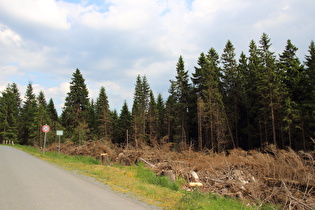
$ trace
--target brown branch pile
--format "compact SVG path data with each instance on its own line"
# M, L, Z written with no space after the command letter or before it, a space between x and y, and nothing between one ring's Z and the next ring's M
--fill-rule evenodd
M227 152L218 154L211 152L195 152L190 149L179 152L171 151L171 144L166 144L160 147L147 147L141 150L125 150L106 145L101 142L88 142L78 147L72 144L62 144L61 151L66 154L92 156L96 157L103 153L107 153L111 161L122 164L129 165L133 164L140 160L144 162L159 174L171 171L178 177L182 177L187 180L187 186L184 187L189 189L188 183L194 181L191 172L196 171L203 186L199 189L205 192L213 192L228 196L237 197L248 202L259 204L257 201L281 204L284 208L299 209L315 209L315 164L314 157L315 153L296 152L290 149L284 150L278 149L273 145L267 145L260 151L256 150L246 151L239 149L234 149ZM49 148L56 151L57 147L54 145Z

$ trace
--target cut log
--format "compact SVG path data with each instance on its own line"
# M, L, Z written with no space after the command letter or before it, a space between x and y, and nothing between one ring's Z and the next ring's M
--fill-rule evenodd
M149 167L157 169L156 168L158 167L154 165L144 159L140 157L139 160L139 161L143 162L149 166Z

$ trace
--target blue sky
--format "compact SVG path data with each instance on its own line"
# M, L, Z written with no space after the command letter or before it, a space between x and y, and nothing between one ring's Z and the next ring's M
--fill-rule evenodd
M177 60L181 54L184 59L186 68L191 74L201 52L207 52L212 46L221 54L227 40L231 40L236 49L237 60L242 50L247 53L250 40L258 42L263 31L271 37L272 49L277 55L282 52L288 38L299 48L298 54L302 61L307 53L309 44L315 37L315 0L309 0L204 0L96 0L92 1L64 0L12 0L8 1L0 1L0 91L4 89L8 83L16 82L23 97L28 82L32 82L35 92L44 91L47 101L52 97L60 114L66 94L69 90L69 83L76 68L80 69L86 81L91 98L96 99L101 86L105 87L109 100L111 109L115 109L119 112L125 99L131 109L135 82L138 74L146 76L155 95L161 92L165 100L168 95L169 81L175 77Z

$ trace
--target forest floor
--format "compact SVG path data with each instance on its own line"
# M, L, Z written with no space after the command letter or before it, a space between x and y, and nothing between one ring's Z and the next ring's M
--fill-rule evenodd
M215 153L211 151L196 152L189 148L178 151L171 150L172 144L167 143L162 146L149 147L144 145L141 149L125 149L98 141L85 142L83 145L76 145L72 143L63 143L60 148L62 153L70 155L81 155L94 157L100 159L103 163L108 165L115 164L130 165L135 164L139 161L143 162L159 175L166 175L173 179L176 177L181 177L185 179L187 183L182 188L188 191L193 190L195 185L199 185L198 189L203 192L213 192L224 196L235 197L239 199L258 206L264 203L280 204L285 209L315 209L315 150L311 152L296 152L289 148L285 150L276 148L274 145L266 145L263 149L246 151L241 149L233 149L223 153ZM58 144L53 144L47 149L50 151L58 151Z

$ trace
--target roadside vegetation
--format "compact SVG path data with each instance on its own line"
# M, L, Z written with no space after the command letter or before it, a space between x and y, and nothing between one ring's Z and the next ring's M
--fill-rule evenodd
M120 192L125 193L138 199L153 205L156 205L164 209L261 209L261 207L250 206L245 203L238 200L210 193L203 193L199 190L197 188L191 191L183 190L182 186L185 184L185 180L179 179L174 182L169 181L166 177L158 177L154 172L147 168L141 163L139 165L125 166L119 165L107 166L101 165L101 162L92 157L86 157L78 155L68 155L62 154L58 155L58 152L45 152L45 156L39 149L29 146L16 145L15 147L44 160L57 165L62 168L84 175L92 177L101 182L109 186L114 190ZM267 209L274 209L269 206Z

